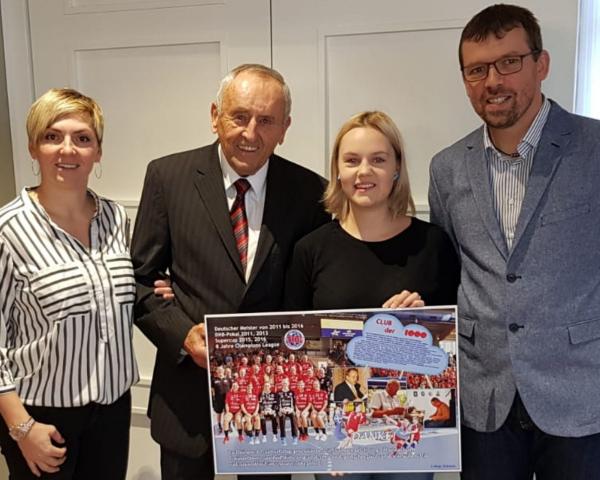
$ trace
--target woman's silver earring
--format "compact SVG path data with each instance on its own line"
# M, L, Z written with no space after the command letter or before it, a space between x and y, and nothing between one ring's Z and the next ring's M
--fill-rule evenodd
M337 181L340 181L340 175L337 176Z
M36 159L32 159L31 162L31 168L33 173L36 177L40 175L40 168L39 163Z
M98 179L100 179L102 176L103 171L102 168L102 164L99 162L97 162L94 168L94 176Z
M399 178L400 176L398 171L397 171L393 174L392 179L395 183Z

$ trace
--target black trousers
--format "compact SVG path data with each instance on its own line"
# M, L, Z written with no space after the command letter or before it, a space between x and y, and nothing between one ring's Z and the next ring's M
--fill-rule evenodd
M59 472L49 474L42 471L42 479L61 480L122 480L126 478L129 448L129 433L131 413L131 397L129 391L111 405L103 405L92 403L82 407L64 408L27 406L27 411L37 422L54 425L65 440L66 452L66 460L60 467ZM30 470L17 444L10 438L6 425L0 420L0 445L8 466L10 480L35 480L39 479Z
M276 414L271 414L269 415L265 415L265 417L261 419L261 430L263 435L266 436L267 434L267 420L271 421L273 435L277 435L278 431L278 419Z
M286 425L286 418L289 418L291 426L292 437L297 437L297 430L295 416L293 412L288 414L280 414L279 418L280 428L280 432L281 438L285 438L286 436L285 423Z
M600 434L576 438L555 436L544 433L532 422L518 394L506 421L498 431L481 433L464 426L462 428L462 449L463 463L462 480L531 480L535 472L536 480L600 480Z

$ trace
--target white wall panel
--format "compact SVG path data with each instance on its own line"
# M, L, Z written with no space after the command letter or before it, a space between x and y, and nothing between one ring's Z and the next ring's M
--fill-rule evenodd
M118 0L64 0L66 14L87 13L92 13L112 11L143 10L158 8L171 8L185 6L196 6L205 5L224 4L226 0Z
M405 138L407 161L414 197L421 210L426 209L428 176L427 167L431 156L439 150L440 146L450 144L476 125L476 121L465 99L462 83L457 75L440 75L440 72L452 72L457 70L453 53L461 31L455 26L422 25L417 27L401 26L380 33L374 30L358 33L325 34L322 42L324 50L326 135L325 144L331 146L339 128L349 116L363 110L382 110L391 115Z
M272 0L273 34L273 66L281 71L290 84L293 98L292 125L280 153L327 176L331 144L340 125L351 114L364 109L382 109L392 116L399 125L407 146L412 186L419 213L427 218L426 197L430 156L463 136L481 122L472 111L462 85L457 56L458 42L462 28L473 15L491 3L485 0L399 2L394 0L306 0L299 2ZM573 98L578 2L574 0L522 0L519 4L531 8L540 20L545 44L552 58L551 75L544 85L544 91L568 109L573 107Z
M103 107L106 117L103 180L90 182L98 192L120 201L138 200L147 161L162 155L205 144L215 139L210 130L209 105L216 92L219 79L234 66L244 62L270 63L270 20L268 0L177 0L172 2L163 0L30 0L19 9L6 7L5 25L17 21L6 33L12 37L6 47L21 53L7 57L7 69L14 78L16 95L11 95L11 120L16 183L18 188L37 183L31 171L30 160L23 134L26 115L32 101L51 87L70 86L96 98ZM25 40L19 39L18 32L31 32ZM31 52L31 62L18 61Z
M209 104L214 98L221 75L220 45L216 42L187 44L147 46L76 51L75 56L76 85L99 102L106 113L105 147L103 154L103 177L99 180L91 178L92 187L102 191L107 197L122 200L137 200L141 192L146 164L152 158L212 142L214 137L209 128ZM172 121L179 118L183 121Z

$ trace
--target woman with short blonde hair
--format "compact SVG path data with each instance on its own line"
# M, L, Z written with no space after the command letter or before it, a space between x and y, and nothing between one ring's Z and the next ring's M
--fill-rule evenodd
M8 465L11 479L19 480L51 477L56 480L87 479L126 479L131 408L130 388L139 378L132 343L132 325L135 282L129 251L129 222L123 207L88 189L89 174L101 161L104 122L101 108L94 100L72 89L50 89L32 105L26 122L32 165L40 176L40 185L24 188L16 199L0 209L0 415L0 445Z

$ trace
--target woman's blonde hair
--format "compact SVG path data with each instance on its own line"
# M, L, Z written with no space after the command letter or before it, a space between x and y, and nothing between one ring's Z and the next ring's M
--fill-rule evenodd
M390 143L395 153L397 170L399 177L395 182L388 200L388 204L390 211L394 217L406 214L415 215L415 206L412 198L402 139L399 130L391 118L383 112L377 111L366 111L354 115L343 124L336 137L331 155L330 170L330 181L324 195L323 199L326 210L337 218L343 220L348 215L349 207L349 201L342 189L338 179L339 173L338 159L341 141L348 132L356 128L372 128L383 134Z
M104 125L103 113L99 105L91 98L86 96L75 90L66 88L51 89L38 98L31 107L27 119L26 125L30 149L37 147L43 138L45 132L52 124L68 115L77 115L87 122L95 133L98 141L99 148L101 149Z

